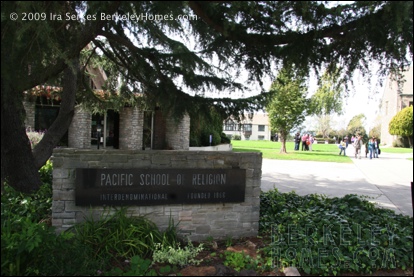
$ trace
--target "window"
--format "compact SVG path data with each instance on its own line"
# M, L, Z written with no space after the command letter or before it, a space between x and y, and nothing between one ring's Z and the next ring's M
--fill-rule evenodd
M245 131L250 131L251 133L252 129L252 124L244 124L243 129Z
M258 131L260 132L264 132L265 130L265 125L258 125Z
M235 129L235 125L233 121L226 121L224 126L224 130L227 131L234 131Z
M225 130L228 131L233 131L234 129L234 124L232 123L226 123L225 126Z
M258 136L258 140L264 140L265 138L265 136Z

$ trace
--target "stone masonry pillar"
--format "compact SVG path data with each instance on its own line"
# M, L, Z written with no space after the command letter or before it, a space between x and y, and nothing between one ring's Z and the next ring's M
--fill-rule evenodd
M144 116L144 112L140 110L136 107L124 107L119 113L119 149L132 150L142 150L143 142L143 132Z
M177 122L171 117L166 117L166 141L168 146L174 150L189 150L190 130L190 118L187 113L181 120L182 121Z
M26 129L35 130L35 104L37 104L33 101L24 101L23 103L26 114L25 121L25 125Z
M87 111L78 106L74 108L76 109L71 123L68 130L68 148L91 149L91 128L92 118L91 113Z

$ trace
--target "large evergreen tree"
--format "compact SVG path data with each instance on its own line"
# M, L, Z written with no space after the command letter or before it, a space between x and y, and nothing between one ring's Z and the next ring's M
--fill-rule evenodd
M205 92L245 90L245 84L251 81L261 81L265 74L271 75L285 64L293 64L303 70L342 67L345 78L350 78L357 68L370 73L369 61L378 60L385 76L391 68L401 67L406 61L407 53L412 56L412 2L362 1L338 5L316 1L275 1L269 2L249 1L231 2L211 1L205 2L191 1L155 2L149 1L81 1L26 1L1 1L1 159L1 179L19 190L28 192L36 190L41 183L36 170L47 161L60 138L66 131L72 119L77 92L88 90L83 79L84 62L92 59L81 59L81 51L91 43L95 52L112 61L123 82L122 93L127 96L137 92L144 94L146 105L157 105L178 117L187 112L191 114L210 111L211 104L216 106L220 113L233 114L242 114L243 110L259 108L262 103L259 97L246 101L237 101L231 98L209 99L202 97ZM62 78L63 93L59 116L36 148L31 152L24 124L25 113L22 102L25 92L38 85L51 82L58 77ZM249 74L247 79L237 82L237 78L245 69Z

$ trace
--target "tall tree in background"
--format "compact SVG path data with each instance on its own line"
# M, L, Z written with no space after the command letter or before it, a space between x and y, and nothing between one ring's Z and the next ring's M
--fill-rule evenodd
M307 114L309 106L309 101L306 97L307 94L306 79L303 73L290 66L285 66L279 73L276 80L272 85L270 91L273 94L266 106L267 113L268 111L271 129L279 132L282 145L280 153L287 153L286 148L286 139L291 130L303 123Z
M323 138L327 138L331 129L331 116L334 114L341 114L342 112L343 101L342 100L344 96L343 93L344 90L343 85L344 85L341 81L340 74L340 70L336 70L331 72L325 72L322 77L318 81L318 87L316 92L311 98L311 105L312 113L316 115L318 124L318 133L322 134Z
M375 138L380 139L381 135L381 115L378 115L375 119L373 123L373 126L369 132L369 137L377 137Z
M360 135L364 137L364 139L367 135L367 133L364 126L366 118L364 114L358 114L351 119L347 127L348 136L356 135Z
M412 58L413 48L412 2L362 1L335 5L318 1L240 1L236 2L216 1L140 1L136 2L126 1L1 1L1 8L1 174L1 181L7 180L16 189L27 192L36 191L41 184L37 171L48 159L57 143L67 130L73 115L73 107L89 90L82 81L86 64L79 64L80 54L87 45L94 45L91 55L99 53L113 62L124 84L120 93L126 96L136 93L144 95L145 102L149 107L157 105L177 118L186 113L190 115L209 112L211 106L216 106L221 114L238 115L261 107L265 101L259 97L246 100L234 100L226 94L227 98L209 99L203 97L206 92L242 92L247 90L245 84L256 82L262 85L262 78L267 75L274 78L272 74L287 64L294 64L303 71L342 68L342 78L351 79L355 70L368 74L372 73L369 67L370 61L375 60L380 63L380 74L387 76L389 70L403 67L408 53ZM55 122L32 152L24 127L25 111L23 105L24 92L43 84L52 82L57 76L64 77L61 110ZM261 86L260 94L265 97L268 91ZM249 72L246 79L237 79L244 72Z
M409 145L412 149L413 145L413 106L410 106L403 109L395 115L392 119L389 124L389 133L392 135L397 135L401 136L409 141Z

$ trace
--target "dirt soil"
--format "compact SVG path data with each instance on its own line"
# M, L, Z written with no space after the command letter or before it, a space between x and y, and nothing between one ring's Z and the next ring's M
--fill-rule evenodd
M226 258L224 253L228 251L240 253L244 252L251 257L255 258L259 254L261 249L268 245L268 240L266 239L255 237L244 238L244 239L228 241L217 241L203 242L204 250L195 258L202 261L198 266L188 266L184 268L175 268L171 271L163 273L162 268L166 266L162 264L156 264L154 267L159 275L172 276L316 276L306 274L300 270L292 269L285 273L283 269L279 268L270 268L266 270L243 270L237 271L230 267L224 264ZM413 276L413 267L406 270L397 269L393 270L380 270L371 274L352 273L342 273L337 276ZM194 247L198 245L197 243L193 243Z

